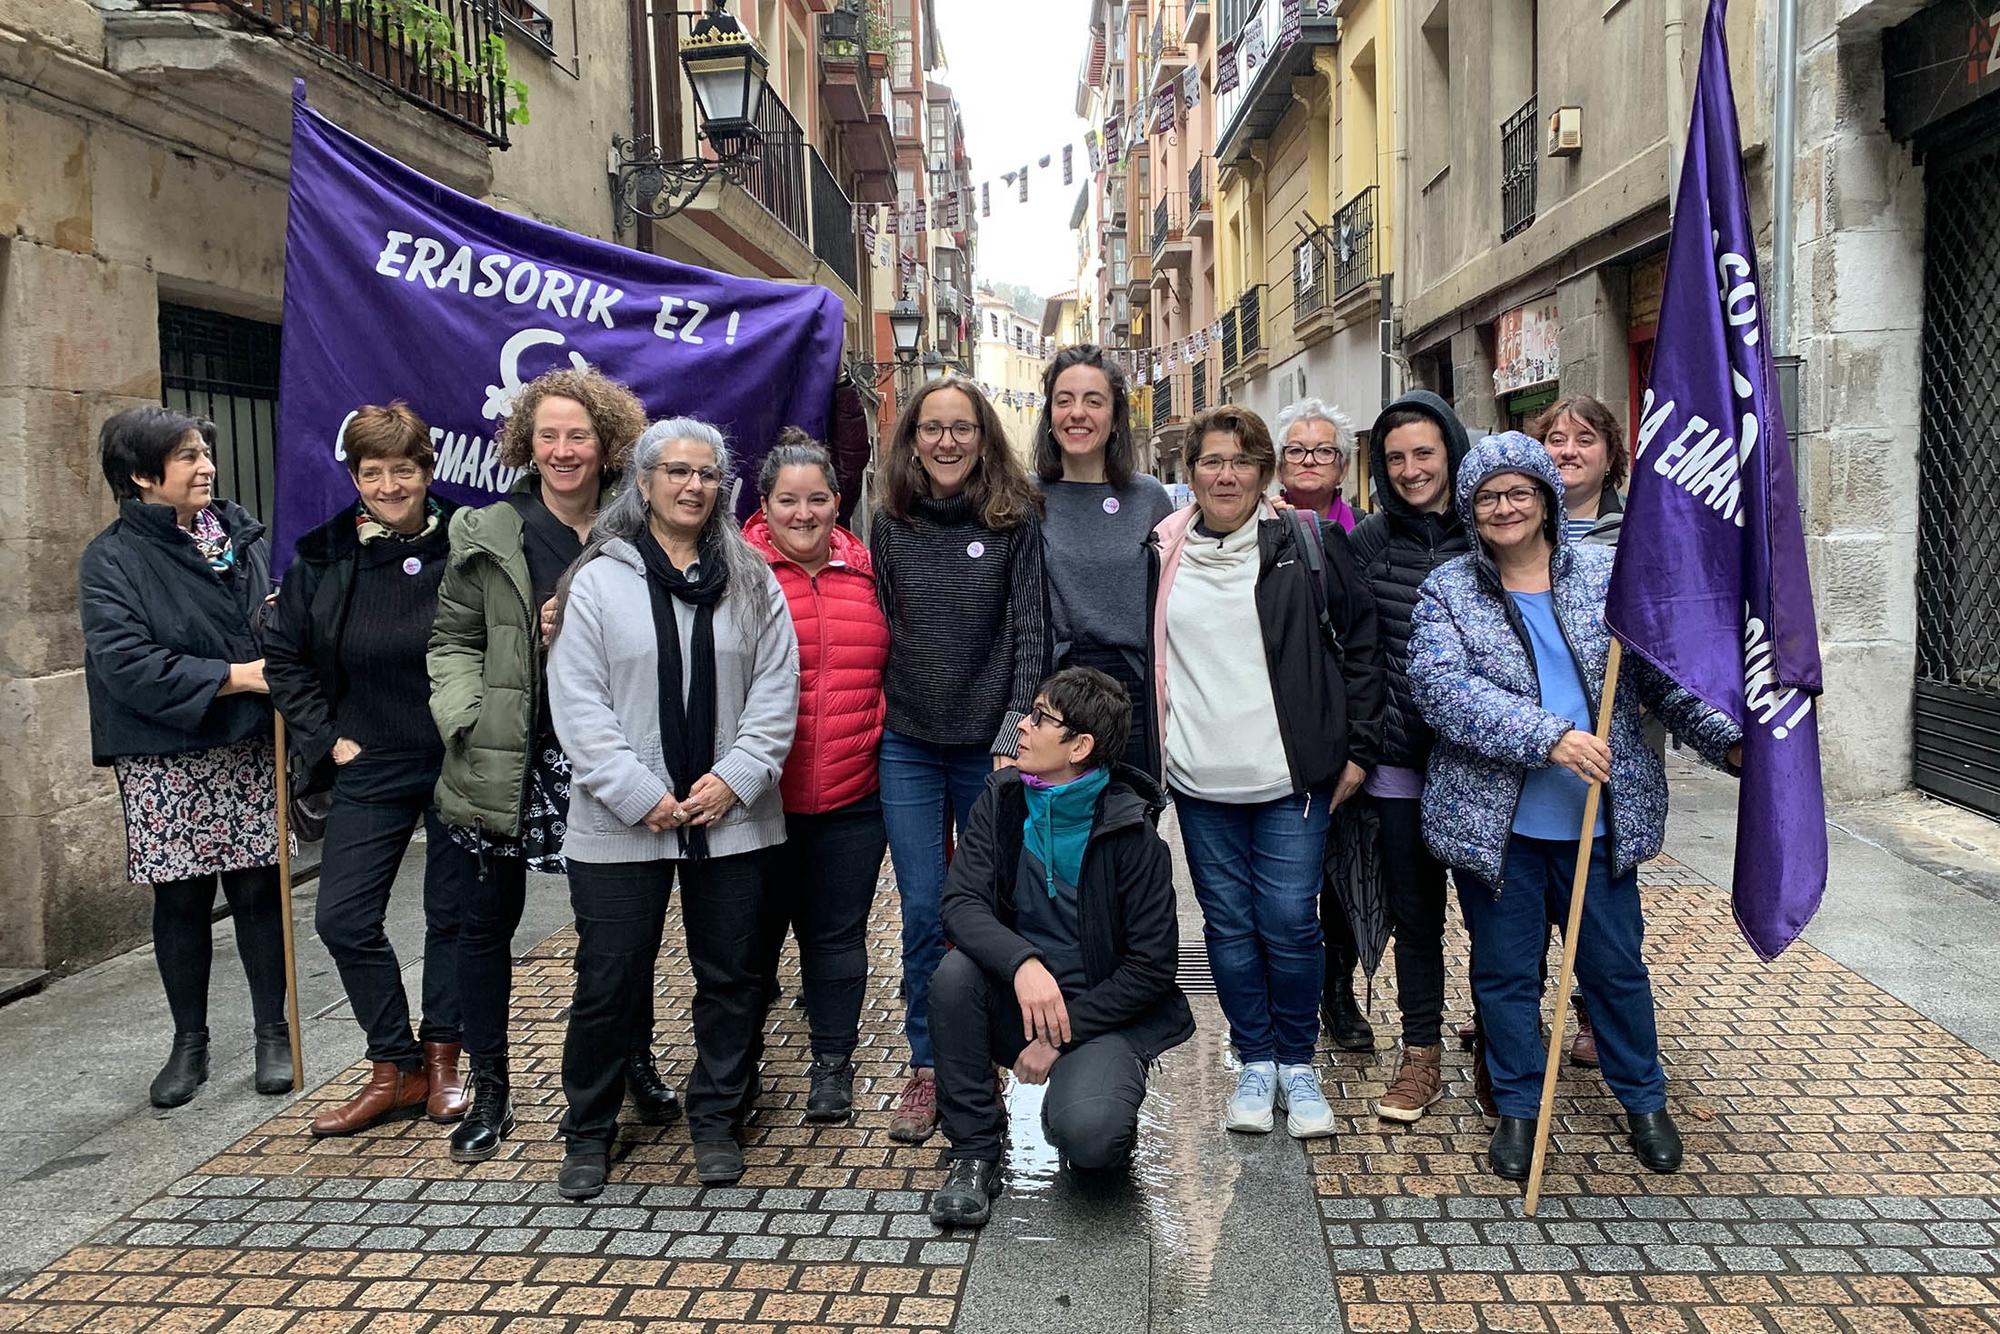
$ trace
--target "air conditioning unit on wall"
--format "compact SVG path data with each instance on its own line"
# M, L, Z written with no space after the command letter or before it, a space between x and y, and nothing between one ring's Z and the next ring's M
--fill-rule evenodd
M1549 119L1548 155L1552 157L1574 157L1580 154L1582 146L1581 108L1577 106L1564 106L1553 110Z

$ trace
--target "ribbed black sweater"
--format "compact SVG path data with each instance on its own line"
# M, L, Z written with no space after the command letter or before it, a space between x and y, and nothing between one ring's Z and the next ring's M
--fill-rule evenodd
M963 496L945 501L918 498L904 519L879 511L873 516L869 541L880 596L891 628L891 648L885 683L888 729L935 744L988 746L993 754L1014 755L1018 745L1017 723L1032 706L1035 689L1046 673L1050 648L1040 523L1032 516L1018 526L998 531L982 523Z
M449 548L447 531L441 523L435 533L412 540L382 537L361 546L339 648L342 697L335 703L336 734L353 740L366 750L429 753L443 750L429 707L430 684L426 666L426 653Z

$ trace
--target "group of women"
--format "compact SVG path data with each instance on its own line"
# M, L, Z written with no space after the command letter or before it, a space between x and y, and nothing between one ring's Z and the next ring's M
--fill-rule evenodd
M357 495L300 542L275 595L261 525L214 492L213 426L162 408L122 412L102 430L101 460L121 513L84 556L81 585L95 756L116 769L127 818L130 878L155 885L155 943L177 1033L152 1101L183 1104L206 1076L210 905L218 876L230 902L257 1018L257 1087L289 1089L275 872L271 706L288 724L295 790L329 797L316 921L367 1038L369 1078L310 1128L337 1137L403 1116L451 1123L450 1156L471 1163L494 1155L515 1127L507 1031L512 949L531 870L565 874L576 923L575 988L564 1046L561 1193L587 1199L604 1189L623 1113L660 1125L683 1114L653 1057L655 970L671 891L679 879L696 1053L684 1106L700 1181L738 1180L783 937L797 937L811 1050L807 1121L850 1118L870 910L886 847L899 891L908 1076L890 1104L890 1134L920 1144L938 1127L927 995L945 944L937 910L955 823L1014 750L1037 685L1053 666L1093 665L1125 684L1134 704L1126 767L1172 792L1219 995L1242 1070L1224 1118L1233 1131L1330 1135L1334 1124L1313 1060L1322 1020L1341 1045L1373 1044L1352 993L1352 943L1322 909L1328 822L1350 800L1373 804L1396 931L1404 1048L1380 1114L1415 1121L1440 1092L1445 866L1454 866L1474 945L1472 979L1498 1116L1494 1165L1508 1174L1526 1107L1545 925L1567 892L1585 783L1611 781L1580 968L1613 1085L1649 1166L1671 1165L1632 866L1659 846L1664 787L1626 694L1609 748L1591 736L1587 705L1602 670L1605 555L1572 546L1572 525L1615 515L1616 426L1581 400L1551 415L1550 452L1518 435L1468 445L1448 405L1422 393L1390 405L1368 437L1378 507L1358 524L1341 491L1354 433L1340 412L1310 399L1283 414L1277 441L1257 413L1224 404L1195 419L1182 452L1195 503L1180 511L1137 465L1125 376L1104 351L1081 345L1052 359L1028 468L975 383L945 375L911 394L882 452L867 543L841 526L837 472L822 446L790 430L761 459L749 523L731 512L737 459L716 427L687 417L649 422L631 391L593 371L553 371L524 388L505 426L501 455L523 480L497 504L464 510L433 494L430 430L403 404L359 408L340 442ZM384 916L405 849L425 826L422 1012L414 1024ZM1733 742L1727 723L1641 674L1641 694L1715 759Z

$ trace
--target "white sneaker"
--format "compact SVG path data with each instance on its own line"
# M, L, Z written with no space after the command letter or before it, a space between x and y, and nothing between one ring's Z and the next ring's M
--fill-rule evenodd
M1228 1107L1225 1119L1225 1130L1243 1133L1270 1133L1274 1127L1274 1099L1278 1068L1273 1061L1246 1063L1241 1072L1236 1092Z
M1280 1066L1277 1073L1276 1105L1287 1110L1287 1130L1295 1138L1327 1137L1335 1134L1335 1118L1325 1098L1316 1069L1309 1064Z

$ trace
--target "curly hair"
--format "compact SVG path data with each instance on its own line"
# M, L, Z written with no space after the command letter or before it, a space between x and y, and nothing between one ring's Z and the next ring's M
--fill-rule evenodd
M527 468L533 461L534 416L543 401L554 396L579 402L591 420L600 447L603 470L607 477L622 475L629 463L633 444L647 427L647 411L629 387L594 370L562 368L543 373L523 388L503 427L499 461L508 468Z
M1529 424L1528 432L1537 442L1546 443L1547 434L1565 414L1591 428L1604 443L1608 461L1607 484L1614 489L1622 490L1628 478L1629 458L1623 430L1612 411L1601 401L1591 395L1577 394L1559 400Z
M932 394L948 388L966 395L980 430L980 455L965 486L965 494L987 527L997 530L1011 528L1041 514L1041 498L1012 449L1003 422L977 383L952 372L921 384L903 407L888 443L877 479L877 502L883 511L896 518L907 518L913 500L931 495L930 482L915 448L918 419L924 403Z

